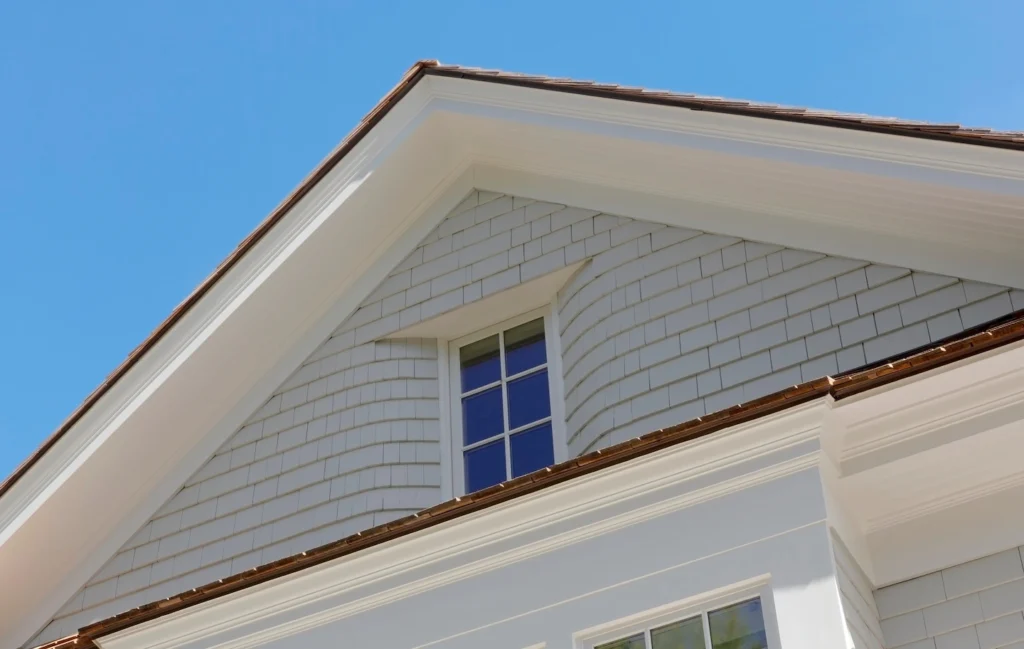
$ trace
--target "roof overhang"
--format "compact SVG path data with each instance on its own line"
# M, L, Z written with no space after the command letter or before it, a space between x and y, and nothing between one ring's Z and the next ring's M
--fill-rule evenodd
M283 565L237 577L234 584L212 584L177 601L157 602L137 612L84 629L84 639L103 649L206 647L241 649L292 639L301 644L312 630L619 529L741 491L758 488L795 473L817 469L824 509L820 516L851 549L875 588L966 561L1024 542L1024 525L1011 512L1019 510L1020 494L1007 481L1024 473L1017 461L1024 427L1024 393L1021 389L1022 321L1016 322L1015 341L947 364L939 353L921 374L902 361L891 375L866 372L808 389L790 402L773 396L747 420L724 426L730 417L642 438L632 449L629 442L583 459L603 466L554 467L554 474L505 486L479 497L482 506L453 502L427 510L424 521L405 520L410 532L386 534L388 525L367 533L383 537L377 542L352 537L318 558L295 556ZM966 452L983 454L969 465L956 460ZM918 407L934 411L929 418L912 411ZM993 410L1002 412L997 423L990 418ZM909 433L907 424L925 422ZM821 503L817 492L804 495ZM870 389L876 380L888 382Z
M536 198L666 223L1024 288L1024 155L1012 150L670 106L490 81L488 77L456 78L420 66L366 122L86 404L0 494L0 571L9 587L0 592L0 640L11 647L27 640L184 482L360 302L392 268L474 187Z

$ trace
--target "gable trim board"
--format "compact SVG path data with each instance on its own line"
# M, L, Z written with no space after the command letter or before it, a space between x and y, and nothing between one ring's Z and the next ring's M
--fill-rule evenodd
M0 497L10 489L49 448L118 380L221 278L361 140L425 75L431 75L491 82L516 86L678 107L706 111L895 135L1017 150L1024 150L1024 133L921 122L756 103L613 85L445 65L432 60L423 60L414 64L397 84L361 121L359 125L283 200L189 296L132 352L34 452L0 483Z
M117 613L323 544L451 498L452 468L444 399L435 398L449 383L436 377L447 369L418 337L441 338L492 323L494 317L548 301L561 288L554 310L564 309L565 334L550 339L565 344L566 379L574 456L829 374L833 375L989 321L1013 310L1006 289L768 245L489 192L473 191L373 290L353 316L340 325L186 483L68 602L31 642L40 644Z
M434 223L491 170L547 170L568 151L630 147L628 156L605 156L618 162L649 153L657 140L657 152L707 156L724 166L723 152L731 150L730 164L746 157L768 163L742 169L751 180L770 169L829 169L831 186L809 177L814 186L835 188L836 174L856 174L858 188L888 176L916 185L886 186L887 196L918 195L923 182L945 187L966 203L959 220L931 230L945 234L921 269L1024 287L1021 269L1004 255L1020 237L1010 207L1024 191L1024 170L1018 154L988 145L997 140L1017 147L1014 133L979 137L977 132L913 124L855 126L864 119L781 116L778 108L762 112L708 99L670 97L667 106L610 101L605 89L588 94L555 92L492 82L496 75L424 63L416 64L406 77L321 166L173 313L0 489L0 567L6 561L34 575L34 589L24 591L18 601L26 610L6 607L17 627L10 636L25 639L202 463L237 426L360 301ZM775 234L786 239L794 229L815 233L826 248L848 224L804 220L808 215L786 205L758 220L750 213L723 222L738 228L771 219L787 226ZM99 516L78 505L75 495L91 491L128 456L147 446L160 461L130 465L119 493L99 494L108 506ZM673 205L696 198L672 194L680 176L636 177L653 171L649 165L613 175L639 195L667 196ZM76 537L55 539L56 556L67 562L25 563L26 549L57 522L77 529ZM579 169L554 164L567 181L594 184L603 178L578 158ZM321 254L342 231L362 244L346 255ZM501 133L514 131L548 141L548 148L524 152L515 148L536 140L501 141ZM944 251L964 240L987 262L977 265ZM183 413L174 437L160 427L167 412ZM564 130L565 151L552 150L551 128ZM252 321L259 321L266 338L239 333ZM889 214L869 224L912 223ZM245 354L241 341L251 339L261 354ZM876 131L895 134L918 133L916 138L890 138ZM230 366L232 376L202 370ZM529 157L555 154L546 166ZM550 81L542 89L562 90L566 84ZM894 262L898 245L884 252ZM286 288L302 285L304 290L291 295ZM780 196L764 194L764 206ZM968 272L950 272L957 262ZM364 140L371 129L380 137ZM405 192L385 191L399 184ZM770 120L746 119L771 114Z
M762 421L785 430L787 439L799 428L790 417L805 415L818 422L819 405L862 395L864 399L892 386L914 383L916 377L923 377L1013 348L1024 340L1024 313L1017 312L1010 321L969 335L962 335L934 347L844 376L818 379L753 401L564 462L544 471L531 474L461 498L451 500L408 517L369 529L316 549L296 555L136 609L86 627L77 634L43 646L47 647L102 646L98 639L287 576L507 503L597 472L617 471L646 456L658 457L679 444L687 447L715 433L731 430L726 439L738 440L744 430L763 430ZM867 569L870 563L857 556L857 562ZM977 558L958 556L960 561Z

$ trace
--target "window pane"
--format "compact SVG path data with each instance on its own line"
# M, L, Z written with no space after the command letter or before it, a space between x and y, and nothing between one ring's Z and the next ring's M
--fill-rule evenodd
M652 649L705 649L702 621L700 616L651 630Z
M460 348L461 380L463 393L499 380L501 375L499 353L499 338L497 334Z
M466 493L471 493L497 484L506 480L505 452L504 438L466 452L464 456Z
M645 641L643 633L638 635L597 646L595 649L645 649Z
M504 432L504 424L501 385L462 399L464 444L469 445Z
M518 477L554 464L553 452L552 431L550 422L539 426L510 436L510 446L512 458L512 477Z
M533 367L543 364L546 360L546 352L544 336L544 323L542 318L511 328L504 333L505 343L505 349L506 376L512 376Z
M760 600L755 599L708 613L711 640L713 649L766 649L767 645Z
M550 399L548 389L548 378L546 369L530 375L508 382L507 386L509 403L509 427L513 429L550 416Z

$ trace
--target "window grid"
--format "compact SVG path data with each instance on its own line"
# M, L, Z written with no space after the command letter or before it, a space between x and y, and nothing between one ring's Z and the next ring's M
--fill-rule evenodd
M711 627L709 613L721 611L755 601L760 603L761 597L754 597L738 601L732 604L719 607L712 607L703 609L697 614L692 614L679 618L674 621L644 625L642 635L645 649L655 649L652 635L653 631L681 624L687 621L699 618L701 622L704 649L714 649L711 636ZM591 646L595 649L606 649L616 646L640 635L635 630L632 634L620 636L619 638ZM761 621L763 630L764 620L762 616ZM763 608L761 613L763 617Z
M512 465L511 438L514 434L552 422L552 415L532 421L510 430L508 387L509 383L517 379L548 370L550 360L546 358L545 362L529 368L511 376L506 376L506 365L505 330L501 328L498 332L499 343L498 347L500 366L500 376L498 380L462 393L460 397L460 402L466 398L494 388L500 385L502 390L503 424L503 432L467 445L463 443L462 450L463 454L476 448L496 441L503 437L505 453L505 479L509 480L512 476ZM547 334L545 330L545 345Z

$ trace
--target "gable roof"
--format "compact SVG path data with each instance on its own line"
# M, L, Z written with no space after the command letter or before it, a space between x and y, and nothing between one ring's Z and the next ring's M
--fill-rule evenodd
M695 110L786 121L967 144L1024 151L1024 131L1005 131L873 116L729 99L611 84L442 64L435 60L421 60L414 64L391 91L384 96L342 141L214 270L202 283L193 290L150 335L146 337L58 427L40 446L0 483L0 498L85 415L92 406L123 376L278 222L424 77L430 75L458 78L560 92L663 105Z
M678 445L827 396L841 400L1020 341L1024 340L1024 311L1019 311L994 323L970 330L894 359L887 359L844 375L813 380L734 407L704 416L615 445L432 507L413 515L371 528L339 540L134 609L84 627L75 634L37 647L41 649L95 649L96 639L157 618L346 556L512 500L670 447Z

